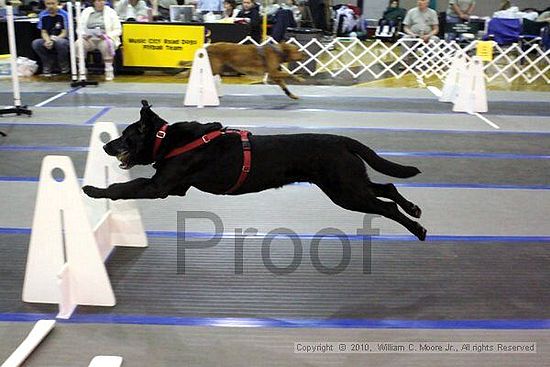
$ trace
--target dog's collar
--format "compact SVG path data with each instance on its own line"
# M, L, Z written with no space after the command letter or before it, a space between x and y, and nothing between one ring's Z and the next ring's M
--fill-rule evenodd
M156 135L153 150L153 159L156 160L157 154L163 139L166 135L166 131L169 125L165 124L157 131Z

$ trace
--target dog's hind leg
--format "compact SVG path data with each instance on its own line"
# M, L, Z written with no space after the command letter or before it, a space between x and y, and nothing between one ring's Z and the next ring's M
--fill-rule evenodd
M370 188L374 191L375 196L389 199L393 201L399 205L405 212L413 217L417 218L421 218L421 210L418 206L413 203L409 201L401 195L393 184L389 183L387 184L369 183Z
M369 192L367 187L362 188L352 187L346 189L340 188L336 189L333 185L330 186L318 185L329 197L334 203L346 209L354 211L372 214L378 214L395 221L399 223L405 227L421 241L425 240L427 231L417 222L412 220L404 214L400 212L395 202L389 202L383 201L375 197Z
M402 213L399 210L396 203L383 201L379 199L375 198L366 203L366 210L363 212L378 214L390 219L395 220L406 228L420 240L424 241L426 237L427 230L423 227L417 222L410 219Z

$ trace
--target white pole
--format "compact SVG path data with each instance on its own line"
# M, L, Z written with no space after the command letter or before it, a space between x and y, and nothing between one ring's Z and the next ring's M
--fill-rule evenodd
M84 52L84 43L80 21L81 9L81 5L80 1L75 3L76 10L77 32L78 39L80 40L80 46L78 51L79 53L79 76L81 81L85 81L86 79L85 67Z
M14 107L21 107L21 102L20 89L18 77L17 64L16 60L17 58L17 51L16 46L14 25L13 10L13 6L7 6L7 20L8 32L9 46L11 66L11 73L13 89L14 103Z
M68 26L69 38L70 52L71 74L71 78L74 82L78 79L78 75L76 60L75 45L74 28L73 9L73 5L71 1L67 1L68 21Z

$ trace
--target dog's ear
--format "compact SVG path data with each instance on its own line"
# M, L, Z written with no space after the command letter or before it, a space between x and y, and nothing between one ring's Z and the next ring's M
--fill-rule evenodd
M142 107L140 111L140 129L142 132L146 130L149 126L152 123L153 119L156 115L151 109L152 106L149 104L147 100L143 100L141 101Z

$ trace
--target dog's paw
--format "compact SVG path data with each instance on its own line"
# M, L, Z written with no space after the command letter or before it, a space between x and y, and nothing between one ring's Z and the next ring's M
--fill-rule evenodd
M417 205L413 205L408 213L412 216L416 218L420 218L422 214L422 211Z
M298 100L299 98L299 97L293 94L289 94L289 97L293 99Z
M102 195L104 190L96 187L87 185L82 188L83 192L90 197L95 198L102 198L106 196Z
M420 241L425 241L427 234L427 230L419 224L418 223L418 228L415 234Z

